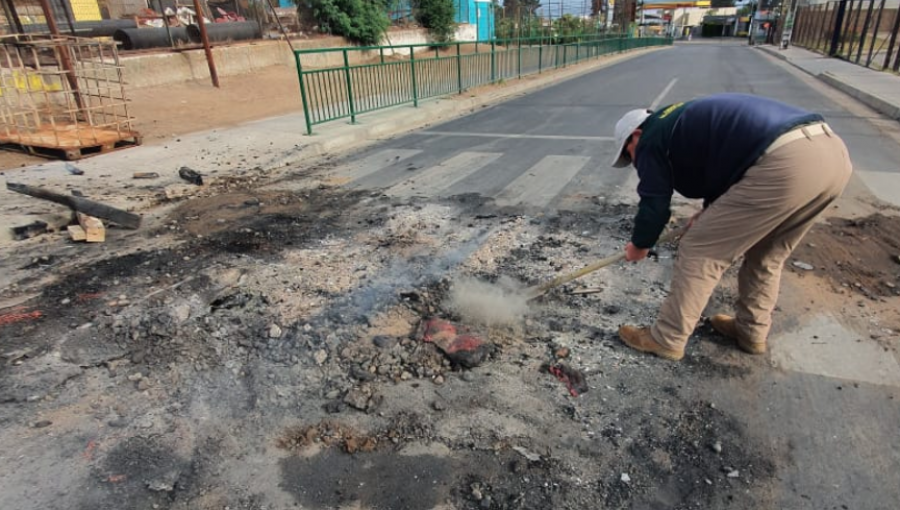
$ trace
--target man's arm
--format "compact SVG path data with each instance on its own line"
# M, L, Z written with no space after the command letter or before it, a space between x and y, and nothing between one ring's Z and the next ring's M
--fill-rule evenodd
M640 198L638 211L635 217L633 231L631 241L636 248L643 249L648 249L654 246L665 228L671 216L670 203L671 205L671 197L645 197Z

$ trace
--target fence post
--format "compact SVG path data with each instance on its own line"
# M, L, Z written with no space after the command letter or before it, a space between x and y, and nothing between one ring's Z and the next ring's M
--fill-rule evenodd
M832 37L828 53L828 56L834 57L837 54L839 45L841 40L841 27L842 29L846 8L847 0L839 0L838 6L833 27Z
M495 40L491 38L491 57L490 61L491 69L491 83L494 83L496 79L495 51Z
M883 12L886 0L881 0L878 13L875 21L873 33L871 39L870 46L868 54L866 64L866 68L872 63L873 57L874 47L877 40L878 30L879 30Z
M871 19L872 13L874 8L875 0L870 0L869 6L867 10L867 13L863 27L856 59L857 65L861 59L862 53L863 52L866 40L866 34L868 30Z
M541 43L538 48L539 50L539 61L538 70L539 74L542 74L543 50L543 45L541 40Z
M826 41L828 23L830 19L829 15L830 3L826 3L824 6L824 11L820 28L816 36L815 50L819 50L821 44L823 52L827 50ZM836 11L832 8L831 12L832 16Z
M384 64L384 48L383 46L379 48L380 52L380 63L383 64Z
M457 55L457 66L458 84L459 94L463 93L462 67L461 64L461 50L460 43L456 43Z
M418 102L417 85L415 63L414 50L414 46L409 46L410 54L411 76L413 93L414 107L418 107Z
M845 32L845 42L847 38L847 32L849 32L849 37L850 39L846 58L849 62L851 60L854 46L854 41L862 6L864 0L859 0L857 6L856 17L853 16L853 5L851 2L850 11L850 15L853 20L853 24L852 29L849 22L847 24L847 29ZM843 51L843 45L842 43L841 51Z
M522 55L521 36L518 40L517 70L518 78L521 79L522 73L521 74L522 60Z
M352 83L349 64L348 53L346 49L342 51L343 55L346 83L348 100L351 117L351 123L356 123L355 117L356 117L355 107L353 98Z
M312 135L312 128L307 97L306 89L303 78L303 74L299 54L295 52L295 59L298 72L298 77L300 84L300 88L305 120L308 135Z
M900 10L899 8L895 15L894 23L891 31L890 40L888 44L888 49L882 70L890 68L890 62L893 52L894 46L896 42L898 31L900 28Z

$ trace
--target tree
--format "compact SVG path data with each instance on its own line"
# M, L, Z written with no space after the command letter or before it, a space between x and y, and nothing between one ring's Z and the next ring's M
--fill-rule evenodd
M583 30L583 25L582 20L570 14L567 13L553 21L558 35L563 37L582 34Z
M321 31L342 36L360 45L378 45L390 25L385 0L299 0L297 4L306 4L312 15L317 22Z
M455 12L455 8L453 0L413 0L413 6L416 20L424 27L428 29L435 42L445 43L453 41L456 28Z

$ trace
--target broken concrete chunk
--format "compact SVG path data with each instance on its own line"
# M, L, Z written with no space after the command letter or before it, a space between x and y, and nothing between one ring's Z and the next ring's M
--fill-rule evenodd
M361 390L352 390L344 397L344 403L358 410L365 411L369 400L369 396Z
M528 450L520 446L516 446L512 449L519 453L523 456L528 460L532 462L538 462L541 460L541 456Z

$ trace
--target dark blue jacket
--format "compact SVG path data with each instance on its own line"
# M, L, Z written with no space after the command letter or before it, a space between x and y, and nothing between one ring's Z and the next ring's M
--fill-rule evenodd
M783 134L799 126L825 120L820 115L770 99L752 95L727 93L670 105L654 113L641 125L642 133L636 148L634 164L640 181L637 190L641 200L631 241L638 247L647 248L654 245L669 219L671 198L674 192L693 199L704 199L704 209L726 192L760 157L773 141Z

